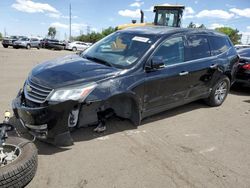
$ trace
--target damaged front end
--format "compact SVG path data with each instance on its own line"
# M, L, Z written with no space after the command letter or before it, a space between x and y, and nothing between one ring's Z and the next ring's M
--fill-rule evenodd
M34 135L39 139L44 141L49 142L58 146L68 146L73 144L73 140L70 134L70 129L76 126L78 122L78 118L84 100L95 87L95 83L87 84L83 86L77 86L66 88L53 90L28 80L25 84L23 89L19 93L17 97L13 100L12 105L15 117L20 120L21 124L33 135ZM96 118L93 120L96 121Z

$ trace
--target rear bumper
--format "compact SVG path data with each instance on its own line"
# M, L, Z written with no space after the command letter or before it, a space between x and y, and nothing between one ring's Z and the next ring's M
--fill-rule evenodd
M12 105L13 110L15 115L17 119L19 119L23 126L33 135L42 140L53 143L53 144L61 146L68 146L73 144L73 141L71 137L68 126L68 117L70 112L77 103L78 102L73 101L69 101L52 105L50 105L43 107L38 107L34 108L24 106L21 102L21 96L20 96L13 100Z
M237 73L236 78L236 83L240 83L250 85L250 71L248 72L246 71L244 72L241 71Z
M243 84L248 85L250 86L250 79L248 80L240 79L236 79L235 83L239 83Z

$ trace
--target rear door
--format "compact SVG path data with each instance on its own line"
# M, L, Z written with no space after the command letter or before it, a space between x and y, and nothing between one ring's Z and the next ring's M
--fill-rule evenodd
M190 84L186 95L184 100L186 100L191 101L203 96L207 95L209 92L212 78L217 67L216 57L212 56L208 40L207 35L200 35L194 34L196 35L187 35L186 38L185 56L185 60L188 65L187 70L188 71L190 76L189 79Z

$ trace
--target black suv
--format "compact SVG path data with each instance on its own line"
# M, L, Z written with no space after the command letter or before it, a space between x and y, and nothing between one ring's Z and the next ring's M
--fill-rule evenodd
M237 68L239 58L229 38L223 34L210 30L155 27L132 28L116 32L98 42L78 56L74 55L67 56L40 64L33 69L13 103L14 114L31 133L42 139L53 142L58 145L69 145L73 143L70 133L70 129L92 125L104 126L106 119L113 115L131 120L135 125L139 125L143 118L199 99L204 99L211 106L220 106L226 98Z

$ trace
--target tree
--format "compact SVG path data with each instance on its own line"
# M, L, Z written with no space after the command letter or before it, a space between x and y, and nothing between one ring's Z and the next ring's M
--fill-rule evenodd
M189 22L191 23L186 27L189 28L196 28L196 24L192 23L194 22Z
M186 27L189 28L195 28L206 29L205 25L203 24L202 24L199 26L192 22L190 22L190 24Z
M115 28L111 27L108 28L103 30L102 33L102 34L104 37L107 36L112 33L115 32Z
M115 29L111 27L110 27L106 29L105 29L101 32L92 32L88 34L81 35L75 38L75 40L86 42L89 42L94 43L98 41L104 37L116 31L115 30Z
M0 33L0 41L1 41L3 37L2 38L2 33Z
M219 27L221 28L216 28L215 30L223 33L229 36L229 37L233 43L234 44L240 44L241 42L241 40L242 34L239 34L239 30L228 27Z
M53 40L55 38L56 34L56 28L54 27L49 27L48 32L48 36L50 36Z
M205 25L203 24L202 24L197 28L206 29Z

